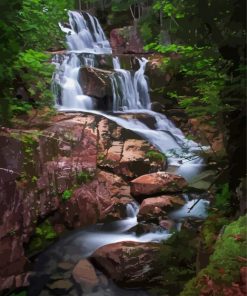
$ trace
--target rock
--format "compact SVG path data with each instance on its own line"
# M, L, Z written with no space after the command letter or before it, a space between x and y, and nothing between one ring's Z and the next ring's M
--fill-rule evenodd
M118 53L116 54L123 53L142 53L143 51L143 43L137 30L137 26L127 26L129 27L125 27L114 29L110 32L110 43L113 50L113 53Z
M170 231L176 226L174 221L167 219L165 220L163 220L159 221L159 225L163 228L169 231Z
M113 73L113 71L105 70L100 69L91 67L84 67L80 69L80 74L79 78L80 84L83 89L84 94L98 99L105 99L106 101L104 103L106 108L104 109L110 109L111 103L109 99L111 96L112 98L111 81L110 77ZM108 98L109 101L107 101ZM105 108L100 108L103 109Z
M139 176L144 173L150 173L156 171L163 170L166 165L166 161L161 161L158 159L149 159L146 155L148 151L154 151L158 153L156 149L146 141L140 139L132 138L137 136L130 132L125 136L126 130L115 124L104 119L99 122L98 128L100 132L100 136L99 143L100 151L98 154L98 164L101 168L122 176L125 178L134 178Z
M245 296L247 293L247 268L246 266L242 266L244 267L241 267L240 271L241 285L241 290Z
M218 173L216 172L218 171L211 170L207 170L200 173L189 182L189 187L192 189L207 191L216 178Z
M158 244L150 243L124 242L121 242L103 246L95 251L92 256L92 260L106 272L110 278L116 282L125 286L133 287L141 285L147 286L151 279L153 273L153 269L152 264L153 264L155 255L159 248Z
M74 264L69 262L60 262L57 266L60 270L65 271L71 270L74 266Z
M101 171L93 181L87 184L84 184L79 188L75 190L71 198L58 209L64 217L65 222L69 227L76 228L93 224L97 222L106 220L111 221L126 217L125 205L131 201L130 190L126 182L119 177L113 174Z
M163 172L159 172L155 173L143 175L135 179L130 182L131 186L131 194L134 196L144 196L157 194L162 193L172 193L181 192L187 185L187 183L183 177L169 173Z
M48 288L56 295L63 295L68 292L73 287L73 283L69 280L65 279L66 280L62 279L64 280L59 280L47 285Z
M96 274L95 270L93 266L88 260L84 259L81 259L76 265L72 272L74 280L82 286L83 291L87 291L91 290L96 286L99 284L99 280Z
M157 218L162 217L163 220L167 213L167 212L179 207L185 204L184 200L178 197L174 196L167 196L163 195L158 197L148 198L144 199L140 207L137 219L139 220L137 221L149 221L160 220Z
M142 223L138 223L137 225L128 230L128 233L133 233L133 232L138 236L140 236L144 234L157 232L162 230L161 227L153 223L147 223L149 224Z

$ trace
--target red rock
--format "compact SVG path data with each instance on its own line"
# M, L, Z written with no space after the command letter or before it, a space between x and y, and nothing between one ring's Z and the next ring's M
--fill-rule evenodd
M59 211L63 214L65 222L71 227L75 228L93 224L97 222L110 219L113 220L123 218L125 217L125 204L131 201L129 188L125 182L119 177L113 174L101 171L93 181L87 184L82 185L79 189L75 190L73 196L65 203L60 207ZM128 201L124 200L128 197Z
M175 225L175 223L171 220L161 220L159 223L159 224L161 227L170 231Z
M162 196L144 199L142 203L141 204L138 215L138 221L146 221L148 220L157 218L163 215L166 215L167 211L170 211L175 208L184 205L185 202L180 198L175 196L167 196Z
M83 290L92 288L98 285L99 284L99 280L96 274L95 270L93 266L88 260L84 259L81 259L76 265L72 272L74 280L82 286Z
M96 250L92 256L92 260L102 267L111 279L125 286L129 286L148 285L148 283L151 279L153 269L152 265L154 261L155 255L159 248L158 245L159 244L149 243L125 242L117 243L106 245Z
M181 192L187 185L187 183L183 177L175 175L170 173L162 172L158 172L156 173L155 173L143 175L131 181L131 194L135 196L147 195L151 195L161 193L172 193Z

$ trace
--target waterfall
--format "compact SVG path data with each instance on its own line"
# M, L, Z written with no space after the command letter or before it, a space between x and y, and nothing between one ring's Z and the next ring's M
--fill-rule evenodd
M110 45L97 19L86 12L82 13L73 11L69 11L69 27L59 24L62 31L66 33L66 39L69 50L60 66L55 59L54 62L58 68L53 79L53 87L57 100L57 106L59 110L61 108L83 110L92 110L94 105L93 99L83 94L82 88L79 82L80 67L84 66L91 67L95 67L95 55L102 54L111 54L112 52ZM134 74L129 71L122 69L118 58L113 58L113 62L115 73L110 77L112 85L113 101L113 111L122 111L140 109L150 109L150 99L148 89L148 85L144 75L147 62L145 58L138 59L140 67Z
M113 111L122 111L140 109L150 109L150 100L148 86L147 82L144 75L146 66L148 60L144 58L138 60L140 67L132 76L131 72L120 68L121 66L118 57L114 57L113 60L113 64L115 72L113 76L111 76L112 89L113 93Z
M139 63L139 68L136 72L123 69L117 56L112 59L114 73L110 77L111 81L113 102L112 103L112 112L144 113L154 118L156 122L155 129L150 129L148 126L136 119L124 119L120 117L110 115L94 110L95 103L93 98L85 95L82 88L83 82L80 76L80 68L84 66L87 67L97 67L97 59L105 55L111 55L111 47L97 19L85 12L81 13L72 11L69 11L69 26L65 25L59 24L62 31L66 33L67 44L69 49L62 58L54 57L53 61L56 66L56 71L53 77L53 89L57 99L57 109L65 111L89 111L95 114L99 114L115 122L125 128L134 131L168 156L169 169L174 172L174 166L176 173L180 174L189 180L194 176L199 173L203 166L203 160L194 153L202 148L196 143L185 138L181 130L177 128L165 115L154 112L150 110L150 101L148 85L145 75L145 71L148 60L144 58L137 59Z
M70 28L65 27L61 24L59 24L62 31L66 33L67 44L71 52L72 51L81 53L106 54L111 54L112 52L109 42L106 37L96 17L94 17L89 14L84 12L83 14L75 11L68 11Z

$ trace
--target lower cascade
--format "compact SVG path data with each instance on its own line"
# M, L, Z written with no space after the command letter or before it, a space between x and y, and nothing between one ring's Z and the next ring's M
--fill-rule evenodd
M52 62L57 66L53 78L53 89L56 100L56 106L59 111L68 112L80 112L102 117L135 134L150 143L153 147L167 156L167 172L175 173L189 180L199 173L203 167L203 160L197 155L201 148L193 141L186 139L181 130L177 128L165 115L152 111L149 93L148 82L145 76L145 71L148 60L144 58L138 58L139 68L136 72L121 69L119 57L112 57L109 43L97 19L88 14L69 11L69 27L60 24L60 28L65 32L69 50L63 55L55 55ZM160 226L154 227L138 236L136 230L141 214L140 206L135 202L127 202L125 206L125 218L114 222L97 224L81 230L76 230L63 238L49 248L37 258L29 291L29 295L45 295L45 285L52 289L57 289L48 284L54 276L58 275L60 269L67 268L68 274L72 272L76 282L82 284L77 278L76 267L72 271L70 267L62 267L61 262L71 262L73 266L79 262L84 262L89 269L90 262L81 261L92 256L92 260L97 260L97 251L106 245L127 242L135 244L139 243L158 242L168 239L172 234L172 230ZM112 68L110 76L112 99L111 110L104 112L96 109L96 99L83 93L83 82L79 72L83 68L93 69L102 65L106 58L111 60ZM169 218L173 219L173 230L178 230L180 226L180 221L189 217L203 219L207 216L206 209L209 203L196 196L189 201L187 196L183 196L180 209L175 209L169 214ZM95 293L90 287L86 295L137 295L144 296L149 294L144 291L121 289L110 280L107 286L102 282L98 283L96 279L98 289ZM154 127L150 128L147 124L134 115L144 115L153 119ZM101 278L105 276L99 270L95 269L96 277ZM170 198L162 195L161 199ZM83 290L88 284L84 283ZM159 221L161 226L163 221Z

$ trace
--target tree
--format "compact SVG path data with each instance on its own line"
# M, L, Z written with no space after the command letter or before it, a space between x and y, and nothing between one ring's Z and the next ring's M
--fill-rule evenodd
M245 133L246 105L245 97L246 91L246 26L245 19L246 3L242 0L221 0L217 1L205 0L156 0L153 6L154 10L161 13L162 25L170 34L173 44L168 46L159 44L160 39L156 35L155 42L148 47L164 53L176 52L180 59L164 61L168 67L175 66L178 72L190 79L189 83L193 93L170 94L180 99L180 103L189 111L196 113L200 116L210 114L214 114L217 118L221 117L224 123L223 127L229 166L229 185L233 194L240 181L245 175L246 169L245 153L246 149ZM236 210L238 201L232 193L232 203Z

